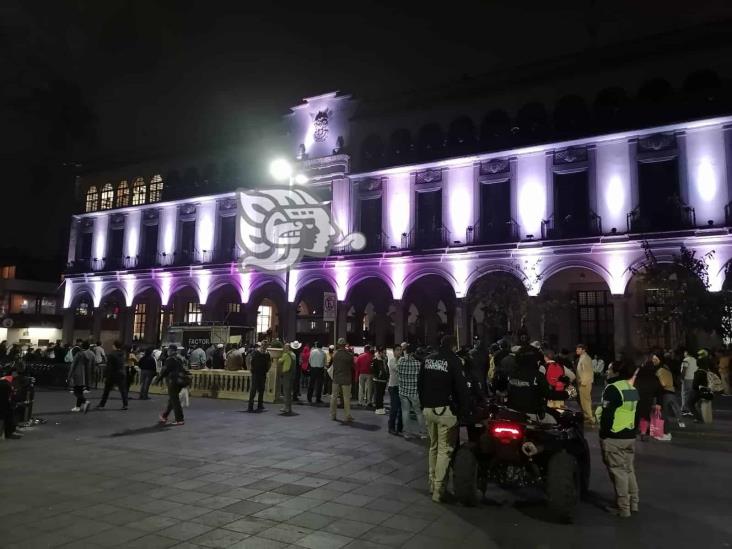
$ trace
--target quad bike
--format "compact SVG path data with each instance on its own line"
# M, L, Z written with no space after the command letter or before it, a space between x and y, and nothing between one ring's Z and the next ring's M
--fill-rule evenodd
M478 417L483 418L466 425L468 429L468 440L457 449L453 462L453 482L456 497L462 504L472 506L478 502L478 491L484 494L489 482L505 487L537 486L545 492L549 509L556 518L563 522L571 522L580 497L587 492L590 473L590 454L583 430L583 418L581 413L568 410L547 410L547 416L543 420L514 411L500 405L489 404Z

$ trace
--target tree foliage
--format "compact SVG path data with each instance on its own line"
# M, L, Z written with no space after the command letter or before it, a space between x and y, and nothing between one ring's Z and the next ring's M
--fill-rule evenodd
M678 254L673 254L671 262L660 262L647 242L643 242L645 259L639 267L630 269L633 274L639 276L646 293L645 297L646 309L638 315L642 318L642 331L649 341L662 339L669 344L683 343L693 346L699 333L715 334L725 339L732 335L729 321L732 302L728 291L710 292L709 262L715 255L714 250L702 255L682 245Z

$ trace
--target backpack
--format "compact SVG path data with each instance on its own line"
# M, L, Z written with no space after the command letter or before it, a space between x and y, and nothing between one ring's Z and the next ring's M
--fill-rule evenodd
M714 393L720 393L724 391L724 386L720 377L714 373L708 370L707 375L707 385L710 390Z
M551 362L547 364L546 372L545 376L548 383L553 390L557 391L561 391L565 390L565 383L559 381L559 378L565 375L564 368L562 365L556 362Z

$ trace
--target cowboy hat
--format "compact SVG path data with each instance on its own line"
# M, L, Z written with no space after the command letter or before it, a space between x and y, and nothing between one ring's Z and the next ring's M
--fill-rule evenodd
M302 345L298 340L295 340L290 343L290 348L294 350L300 349Z

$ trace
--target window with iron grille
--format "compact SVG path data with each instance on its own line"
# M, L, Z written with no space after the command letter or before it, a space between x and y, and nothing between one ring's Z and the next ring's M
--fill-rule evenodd
M578 334L580 342L588 345L591 354L608 355L612 357L614 337L614 312L613 305L610 301L609 291L605 290L577 291L578 323Z
M98 192L96 186L91 186L88 190L86 195L85 210L87 212L97 211L98 206Z
M152 177L149 188L149 202L151 203L160 201L162 197L163 185L163 181L162 177L158 173Z
M145 334L145 330L147 313L146 304L144 303L139 303L135 305L134 313L133 330L133 338L139 340L143 339Z
M116 208L129 206L129 187L127 181L123 180L118 184L115 205Z
M196 323L200 323L202 320L202 314L201 305L197 302L189 302L187 305L187 309L186 322L191 324Z

